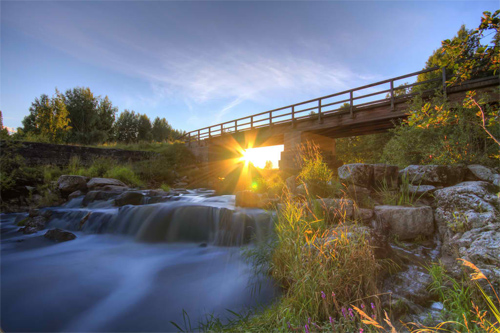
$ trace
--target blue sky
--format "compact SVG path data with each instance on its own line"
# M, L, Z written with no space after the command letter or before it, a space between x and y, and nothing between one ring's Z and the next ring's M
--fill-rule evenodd
M88 86L97 95L107 95L120 112L125 109L147 114L150 118L165 117L176 129L191 130L308 99L419 70L424 66L427 58L440 44L441 40L452 37L463 23L470 28L478 27L483 10L498 10L498 1L418 1L353 1L349 2L221 1L1 1L1 81L0 108L4 114L4 126L19 127L34 98L43 93L52 94L56 86L61 92L76 86Z

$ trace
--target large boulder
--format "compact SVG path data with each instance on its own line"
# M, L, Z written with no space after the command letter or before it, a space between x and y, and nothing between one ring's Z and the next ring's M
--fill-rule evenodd
M73 233L59 229L51 229L44 234L45 238L52 240L56 242L63 242L72 240L76 239L76 237Z
M374 186L380 188L397 189L398 185L399 167L397 166L382 164L373 164L373 180Z
M369 164L357 163L352 164L347 164L342 166L338 169L338 173L340 180L347 184L352 184L364 187L366 188L371 187L373 176L373 165Z
M491 182L493 181L494 172L491 169L481 165L468 165L467 167L466 180L476 181L479 180Z
M87 188L87 183L88 179L84 176L72 175L63 175L59 177L57 182L57 186L61 193L66 196L71 193L79 190L84 192Z
M441 189L434 192L436 203L435 218L441 237L446 238L452 237L456 232L463 232L471 228L480 228L490 223L500 222L500 216L499 211L500 205L495 186L487 182L481 181L470 181L461 183L454 186Z
M144 195L141 192L137 191L129 191L121 194L117 197L115 199L115 206L134 205L141 205L143 200Z
M86 184L90 191L91 190L100 189L106 186L111 186L126 187L128 186L121 181L116 179L108 178L93 178Z
M411 165L400 171L400 176L406 176L409 182L415 185L449 186L454 185L462 181L465 175L465 168L461 166L432 165L431 165Z
M391 233L397 236L399 240L409 240L414 239L420 236L431 236L434 231L434 222L432 208L428 206L415 207L395 206L385 206L376 206L374 212L376 219L383 224L386 224L390 226Z

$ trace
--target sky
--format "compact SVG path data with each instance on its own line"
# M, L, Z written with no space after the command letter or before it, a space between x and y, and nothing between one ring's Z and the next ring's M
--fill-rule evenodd
M4 126L18 128L36 97L79 86L88 87L97 95L108 96L121 113L125 108L151 117L165 117L174 128L188 131L309 99L329 94L422 69L429 55L440 46L442 40L453 37L462 24L474 29L479 25L482 12L497 10L499 1L235 1L0 1L1 16L0 83L0 109L3 113Z

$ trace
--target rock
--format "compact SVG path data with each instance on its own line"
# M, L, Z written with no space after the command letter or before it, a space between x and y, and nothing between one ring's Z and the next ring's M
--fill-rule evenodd
M79 225L79 230L82 230L83 228L83 227L90 217L92 213L93 212L89 212L80 220Z
M35 217L39 215L40 215L40 211L39 209L31 208L29 211L28 217L29 216L31 218Z
M499 211L500 201L496 194L496 188L492 184L482 181L472 181L470 182L464 182L451 187L447 187L434 192L436 203L435 217L439 232L442 238L451 238L455 232L464 232L471 228L479 228L491 223L500 221L500 215Z
M431 236L434 231L434 224L432 208L428 206L416 207L392 206L376 206L374 210L376 219L383 223L387 223L390 227L391 233L398 236L399 240L410 240L420 236Z
M430 300L432 296L427 289L432 281L432 279L428 272L424 269L414 265L410 265L407 270L395 274L385 281L384 286L384 292L391 292L415 303L419 305L425 305Z
M87 189L87 178L83 176L71 175L63 175L59 177L57 182L57 186L61 193L66 196L71 193L79 190L84 191Z
M261 195L258 194L252 191L246 190L242 191L236 192L235 199L235 206L246 207L251 207L258 208L262 207L264 203L262 201Z
M292 195L293 194L297 194L296 177L294 176L290 176L292 177L288 177L285 181L286 186Z
M122 187L127 187L124 183L119 180L110 178L93 178L87 183L86 184L89 190L92 190L99 189L108 185Z
M373 180L374 186L378 188L382 188L386 187L389 189L397 189L398 185L399 167L397 166L381 164L373 164Z
M372 209L362 208L357 208L355 212L355 216L356 216L358 220L365 224L369 224L371 221L374 215L374 211Z
M363 187L368 188L372 185L373 173L373 165L360 163L356 163L352 164L348 164L341 166L338 170L339 179L349 185L358 185Z
M304 184L301 184L296 187L296 194L299 195L306 196L307 194L306 188Z
M68 199L70 200L83 195L85 194L80 190L77 191L75 191L68 195Z
M100 200L108 200L121 194L123 192L119 191L89 191L85 196L82 202L82 206L87 206L89 203Z
M44 236L49 239L58 242L63 242L72 240L76 239L76 237L73 233L69 232L59 229L52 229L48 231L47 231Z
M44 229L46 224L47 220L45 217L41 216L38 216L31 218L26 222L25 226L22 230L24 234L32 234Z
M142 204L143 199L144 195L140 192L136 191L128 191L130 192L125 192L121 194L117 197L115 199L115 206L134 205L138 205Z
M111 185L107 185L99 189L99 190L104 191L118 191L123 192L128 190L131 188L124 186L126 187L122 186Z
M496 187L500 187L500 174L494 174L492 178L492 184L496 186Z
M410 193L415 195L417 199L422 196L430 195L431 194L438 188L432 185L410 185L409 184L408 189Z
M348 192L350 197L355 199L358 203L358 204L362 204L363 201L369 197L371 192L368 188L356 185L349 185L347 188L347 192Z
M467 168L466 179L469 180L475 181L479 180L491 182L493 181L493 176L494 174L491 169L481 165L468 165Z
M50 210L42 210L40 214L42 216L47 220L49 220L52 216L53 212Z
M400 177L406 176L410 183L414 185L423 185L446 186L454 185L462 181L465 175L465 169L461 166L430 165L411 165L400 171Z
M354 215L354 204L352 200L342 199L324 198L326 199L315 199L316 204L322 207L325 213L325 219L327 223L331 223L335 221L343 221L352 219Z

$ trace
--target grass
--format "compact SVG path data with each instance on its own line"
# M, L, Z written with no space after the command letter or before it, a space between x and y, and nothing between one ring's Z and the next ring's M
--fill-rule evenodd
M423 195L417 196L417 191L410 191L414 179L410 180L406 174L403 174L399 188L399 191L395 191L391 189L388 185L387 181L384 179L381 184L377 192L381 199L383 204L388 205L413 206ZM419 186L418 184L417 189L418 191Z

